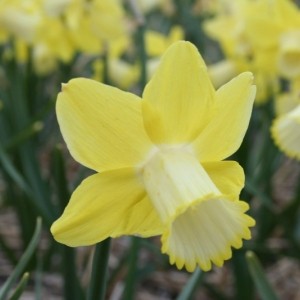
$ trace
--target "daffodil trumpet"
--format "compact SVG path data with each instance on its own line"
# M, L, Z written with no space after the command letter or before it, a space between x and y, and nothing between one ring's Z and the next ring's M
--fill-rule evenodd
M241 248L243 239L250 239L251 235L249 227L254 226L255 221L245 213L249 208L247 203L239 200L239 194L244 185L244 171L237 162L225 160L239 148L248 126L256 90L253 84L253 75L249 72L242 73L215 91L209 78L206 66L196 47L188 42L180 41L173 44L165 53L155 74L146 86L141 99L137 96L89 79L81 78L74 79L63 85L62 91L58 96L56 109L60 129L72 156L81 164L97 172L84 180L74 192L62 215L51 227L52 234L57 241L70 246L90 245L101 241L108 237L118 237L124 235L137 235L143 237L161 235L162 251L170 256L170 263L175 264L180 269L184 267L189 271L193 271L197 265L204 271L210 270L213 264L220 266L232 256L232 247Z

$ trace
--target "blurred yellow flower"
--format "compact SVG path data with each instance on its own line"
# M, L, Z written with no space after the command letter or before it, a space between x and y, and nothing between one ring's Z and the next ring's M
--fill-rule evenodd
M249 228L255 224L254 220L244 213L249 209L248 204L239 200L239 194L244 184L244 172L237 162L224 160L236 151L241 143L248 125L255 95L255 86L252 85L253 77L250 72L243 73L216 91L210 82L205 64L197 50L191 43L182 41L173 44L164 55L156 73L145 88L142 99L134 95L94 81L82 78L74 79L64 86L57 100L57 115L62 134L73 157L79 162L97 173L85 179L74 192L63 214L51 227L52 234L57 241L71 246L90 245L111 237L133 234L147 237L162 234L162 251L169 255L171 263L181 269L184 265L188 271L193 271L198 264L204 270L211 270L211 263L221 266L232 254L231 247L241 248L243 239L250 239L251 235Z
M277 146L287 155L292 158L296 158L296 159L300 160L300 105L299 105L288 113L282 115L275 120L271 128L272 135Z
M228 60L223 60L209 66L208 68L208 72L213 84L215 88L218 88L230 80L238 74L237 66L233 60L227 59Z
M71 0L42 0L42 3L43 9L48 16L54 17L58 17L64 13L68 7L73 1Z
M65 63L70 62L75 52L75 48L68 31L63 22L58 18L51 18L43 17L43 24L40 26L35 45L39 46L42 43L43 47L48 49L49 54L52 54L53 57ZM49 27L52 30L48 30Z
M112 51L120 53L120 49L124 50L128 44L128 37L125 36L127 29L124 23L125 12L121 2L117 0L40 0L32 1L12 0L0 2L0 42L5 43L11 38L18 41L14 44L32 49L32 58L35 70L39 74L46 74L53 71L57 66L59 61L68 64L73 57L75 53L82 52L89 55L102 53L103 45L109 43L113 40L118 40ZM22 63L27 59L22 48L18 47L18 53L17 60Z
M288 90L286 90L286 91L276 95L275 100L275 111L277 116L280 116L290 112L292 110L297 107L300 103L300 78L297 78L297 79L290 81Z
M42 76L48 74L56 69L58 63L54 54L49 47L44 44L37 44L33 49L32 53L34 69L37 74Z
M265 64L261 66L270 72L276 72L287 78L294 78L300 75L300 44L299 40L300 36L300 10L293 1L287 0L266 0L262 1L248 1L245 19L246 19L246 29L249 40L255 50L255 56L263 55L263 59L260 61Z
M269 67L269 62L274 63L269 56L265 57L254 55L253 46L247 34L247 24L246 19L249 2L248 0L240 0L234 1L225 0L221 1L217 1L219 5L216 11L216 16L210 19L204 23L204 30L211 38L217 40L220 44L226 59L213 65L209 66L211 77L216 88L222 85L238 73L251 70L255 76L255 84L258 86L256 98L256 103L260 104L268 100L270 91L273 90L273 78L275 73L270 73L268 68L263 68L265 66Z
M5 29L11 36L20 38L28 43L32 43L36 37L37 31L40 24L42 20L38 10L38 5L32 2L30 6L26 5L25 1L22 3L18 1L6 1L0 4L0 26L2 30Z
M178 26L173 26L168 34L169 35L164 35L161 33L156 31L150 30L146 31L145 38L147 53L150 56L159 56L163 54L170 45L177 41L184 39L184 32L182 27Z
M263 0L259 1L243 0L231 1L223 0L215 17L205 22L204 29L208 35L219 42L227 59L231 61L239 72L250 70L255 74L255 83L258 87L258 93L256 97L256 103L263 103L271 97L278 89L278 77L285 77L289 79L300 76L300 12L296 5L290 0Z
M172 45L173 43L184 39L184 32L182 27L178 26L173 26L169 31L168 35L165 35L156 31L150 30L146 31L145 38L145 43L147 55L149 56L147 62L147 78L151 78L156 71L156 70L159 65L162 54L166 51L168 47Z
M291 81L288 90L278 95L275 99L275 106L277 117L273 122L271 129L272 136L276 144L284 153L290 157L300 160L300 78Z
M108 76L109 80L117 86L127 90L131 86L138 81L139 74L139 70L137 65L133 65L123 60L117 58L113 58L108 60ZM104 67L102 59L97 59L93 64L93 69L94 73L93 75L93 79L102 82L103 80L103 73Z
M65 13L67 27L69 30L73 40L76 45L81 51L89 53L97 54L101 52L103 43L119 38L126 33L126 27L124 23L124 12L119 0L94 0L90 1L80 0L74 0L69 6Z

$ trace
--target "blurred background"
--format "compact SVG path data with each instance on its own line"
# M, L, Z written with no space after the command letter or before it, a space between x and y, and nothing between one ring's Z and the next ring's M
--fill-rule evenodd
M209 73L216 89L246 70L254 73L257 95L250 125L243 143L233 158L243 166L246 174L246 184L240 198L250 203L250 213L256 221L252 240L245 242L243 248L235 251L232 259L226 262L223 268L216 268L206 273L197 270L193 275L169 265L168 258L160 253L160 238L141 239L134 237L123 237L112 241L108 264L107 289L105 299L162 299L244 299L300 299L300 74L300 10L298 1L286 0L34 0L0 0L0 286L0 299L65 299L69 300L99 299L90 294L89 287L96 275L91 275L94 247L69 248L54 241L49 229L54 220L58 218L68 202L72 192L91 172L72 159L61 136L55 114L55 102L62 83L74 77L88 77L139 95L157 68L161 56L172 43L178 40L188 40L195 44L207 64Z

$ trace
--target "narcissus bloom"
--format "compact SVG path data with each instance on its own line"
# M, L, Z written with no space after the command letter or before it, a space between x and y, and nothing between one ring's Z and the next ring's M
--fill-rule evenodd
M300 11L294 1L286 0L281 0L271 1L266 0L262 1L249 1L247 6L246 23L248 40L252 45L255 52L254 56L257 56L260 61L261 68L268 70L270 74L275 72L288 79L293 79L299 77L300 73Z
M198 264L204 270L211 270L211 263L221 266L232 254L231 247L238 248L242 247L242 239L250 239L251 235L249 228L255 224L254 220L244 213L250 208L247 203L239 200L239 194L244 184L244 172L237 162L223 160L238 150L248 126L255 94L255 88L252 84L253 76L250 72L243 73L216 91L210 82L205 64L197 50L191 43L180 41L172 45L163 56L158 70L146 87L141 99L137 96L91 80L82 78L74 79L64 85L57 101L57 117L64 138L73 157L80 163L98 172L83 181L73 194L70 201L62 215L52 226L51 231L57 241L72 246L88 245L96 243L108 237L117 237L123 235L139 235L143 237L161 235L162 252L169 254L171 263L181 269L184 265L188 271L193 271Z
M282 115L276 119L275 119L271 128L272 135L276 144L284 153L290 157L300 160L300 105L299 105L288 113Z
M300 82L299 77L298 79L291 81L289 86L289 90L283 93L278 95L275 99L275 107L277 116L273 122L271 129L272 136L276 144L287 156L300 160L300 92Z

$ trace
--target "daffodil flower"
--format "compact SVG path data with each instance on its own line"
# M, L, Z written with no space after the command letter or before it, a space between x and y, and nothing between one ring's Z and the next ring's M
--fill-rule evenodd
M288 156L295 159L300 160L300 105L289 112L280 116L274 120L271 128L271 132L274 140L278 147Z
M109 86L84 78L74 79L64 85L57 101L57 115L62 134L73 157L80 163L98 172L83 181L73 194L70 201L62 215L53 225L51 230L56 240L70 246L90 245L101 241L108 237L117 237L123 235L138 235L144 237L161 235L162 251L169 255L170 263L175 264L180 269L185 266L188 271L193 271L198 264L204 270L210 270L213 263L220 267L232 254L231 248L241 248L243 239L250 239L251 235L249 228L255 224L254 220L244 213L249 209L248 204L239 200L239 194L244 184L244 172L237 162L224 160L236 151L241 143L248 125L255 95L255 88L252 84L253 76L250 72L243 73L216 91L211 84L205 64L195 47L189 42L179 41L171 46L162 57L161 63L156 73L145 88L142 98Z

